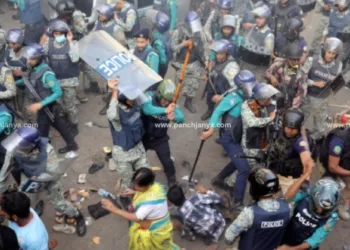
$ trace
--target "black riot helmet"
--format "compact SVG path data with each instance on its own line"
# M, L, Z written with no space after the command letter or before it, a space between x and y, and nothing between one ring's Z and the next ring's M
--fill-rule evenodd
M286 26L286 36L288 40L296 40L299 36L300 32L303 30L304 24L302 20L298 18L292 18L288 20Z
M264 168L259 168L250 174L248 179L250 183L250 194L255 201L257 201L261 198L271 196L277 193L280 189L279 181L277 177L271 170Z
M57 12L59 17L61 18L63 17L72 16L76 8L75 4L70 0L65 0L57 3L56 8L56 12Z
M291 59L300 59L303 54L303 49L296 43L289 43L286 49L286 58Z
M283 115L283 127L285 127L295 129L300 129L303 123L304 119L304 115L302 111L300 109L296 108L289 108Z

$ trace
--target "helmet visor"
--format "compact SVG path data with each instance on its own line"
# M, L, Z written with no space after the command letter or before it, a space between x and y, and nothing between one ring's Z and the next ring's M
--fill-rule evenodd
M35 144L29 142L25 140L19 135L18 135L16 131L14 132L1 142L1 145L8 151L12 152L15 150L20 150L21 152L28 153L35 147Z

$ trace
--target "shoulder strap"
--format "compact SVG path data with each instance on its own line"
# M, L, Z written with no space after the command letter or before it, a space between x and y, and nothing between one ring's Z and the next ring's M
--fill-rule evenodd
M35 73L33 78L30 78L36 81L40 79L41 79L41 78L44 74L46 71L51 71L50 67L48 66L46 66L42 68L37 72Z

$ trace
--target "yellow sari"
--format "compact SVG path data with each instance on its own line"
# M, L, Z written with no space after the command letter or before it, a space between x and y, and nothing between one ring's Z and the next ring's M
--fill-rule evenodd
M129 230L130 241L129 244L129 250L179 250L180 248L173 242L172 231L173 227L168 213L166 216L160 219L141 223L131 222ZM155 204L161 203L166 201L166 192L163 186L155 182L146 192L137 192L133 199L133 206L135 211L140 207L144 205Z

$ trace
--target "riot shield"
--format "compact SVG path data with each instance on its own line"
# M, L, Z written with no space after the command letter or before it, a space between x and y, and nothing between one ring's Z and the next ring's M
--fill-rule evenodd
M120 83L118 85L119 91L125 95L128 99L133 100L137 98L140 94L153 85L163 80L161 77L108 34L104 31L100 30L89 34L79 41L79 49L80 57L106 80L111 79L119 78Z

